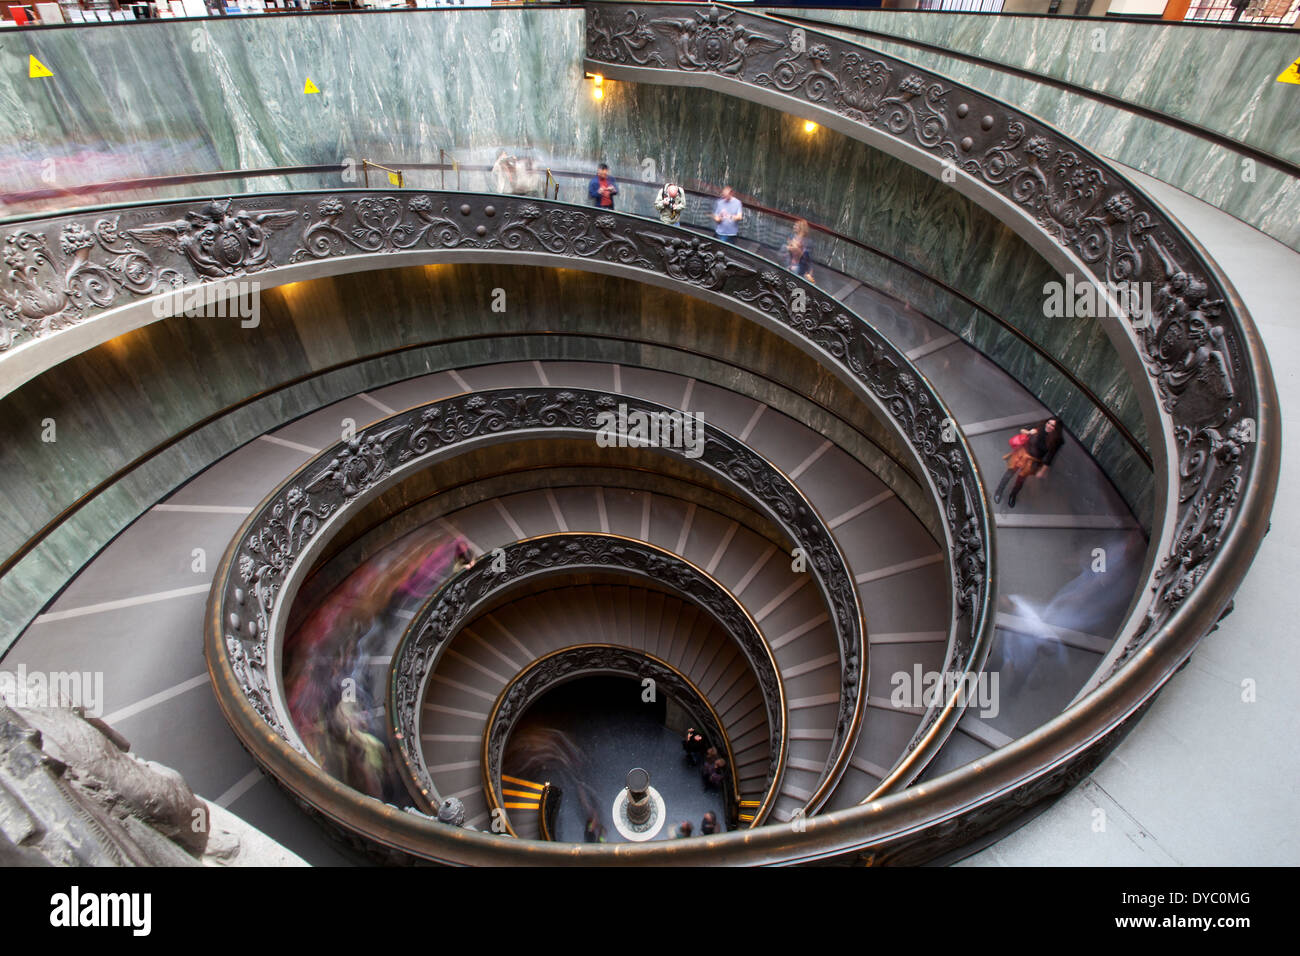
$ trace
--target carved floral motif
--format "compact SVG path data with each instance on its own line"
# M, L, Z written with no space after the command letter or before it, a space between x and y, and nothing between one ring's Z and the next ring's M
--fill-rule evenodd
M1177 532L1157 571L1155 594L1144 625L1123 650L1116 669L1185 602L1212 565L1233 525L1256 458L1256 396L1242 329L1228 296L1172 221L1104 163L1035 120L944 78L839 39L805 31L796 45L793 33L766 18L711 7L673 18L650 6L599 5L587 9L587 54L593 61L718 74L801 98L932 153L1029 212L1042 231L1089 266L1096 281L1150 281L1156 289L1153 321L1135 332L1160 402L1173 421L1180 479ZM988 536L975 501L978 485L963 450L941 442L936 429L937 398L909 376L906 360L836 302L813 290L802 313L792 309L792 284L743 251L671 230L646 230L644 222L539 202L405 193L347 198L304 194L278 199L280 208L260 209L261 199L151 206L109 217L93 214L10 224L0 245L0 352L88 319L96 313L201 280L260 271L284 262L417 248L492 248L606 259L647 269L754 304L818 344L882 398L939 487L953 553L954 601L967 614L953 645L958 654L973 651L979 616L988 614L983 578ZM250 700L272 727L278 725L266 694L262 648L266 613L277 599L276 577L338 500L284 506L239 552L227 594L226 646ZM356 446L299 491L306 497L361 488L375 475L374 446ZM461 407L455 425L412 420L409 433L390 437L408 457L424 453L421 441L492 425L479 409Z
M324 522L391 475L392 471L464 440L519 430L559 429L595 432L600 426L600 414L615 401L608 393L535 387L465 394L390 417L336 445L327 462L306 465L299 480L278 491L253 520L233 557L233 573L224 585L225 641L233 669L259 715L284 736L284 729L271 698L267 643L270 622L286 578ZM806 556L834 619L842 660L842 693L832 750L847 748L859 700L864 639L855 587L832 535L796 488L774 468L735 439L706 425L704 451L698 462L725 477L781 522ZM392 714L413 713L420 680L436 660L437 648L453 633L481 589L490 585L490 561L454 578L412 625L415 637L404 656ZM544 567L548 560L618 560L619 566L638 560L664 574L668 582L688 580L683 567L652 551L589 546L581 555L536 548L519 555L512 567L516 574ZM721 592L691 579L690 594L713 613L733 635L752 631L749 650L757 656L765 647L750 623ZM753 659L766 699L779 701L774 668ZM665 411L650 403L623 396L630 409ZM407 735L404 747L415 746L415 736Z
M1122 650L1122 661L1168 620L1206 572L1228 531L1254 456L1253 441L1227 442L1223 435L1249 433L1257 415L1240 325L1198 254L1163 213L1101 160L1038 121L988 97L906 63L830 35L793 29L731 66L726 76L823 107L941 158L1027 212L1041 230L1091 269L1095 283L1146 282L1157 290L1155 314L1148 324L1130 315L1161 404L1174 421L1181 481L1179 532L1158 573L1148 620ZM587 6L587 55L592 61L697 72L703 67L680 57L713 13L700 8L690 17L648 19L652 5ZM956 589L960 607L972 601L971 574L982 562L963 522L952 526L960 569ZM736 31L771 30L772 19L734 10L724 18Z
M141 297L183 285L181 272L155 264L150 257L122 237L118 230L119 217L64 222L58 232L57 251L51 249L49 234L21 228L11 231L3 242L4 283L0 283L0 352L27 339L37 338L72 325L86 318L92 309L110 307L122 292Z

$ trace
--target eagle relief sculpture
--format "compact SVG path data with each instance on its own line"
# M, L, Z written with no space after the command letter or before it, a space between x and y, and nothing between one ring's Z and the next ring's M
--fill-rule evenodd
M657 18L648 24L674 47L678 69L712 71L729 75L739 75L745 66L747 58L756 53L772 52L783 49L786 45L781 39L762 33L742 23L732 21L736 11L721 12L717 6L711 6L707 12L695 11L692 17L674 18Z
M274 266L267 243L271 233L294 222L299 214L291 209L260 210L232 209L233 198L223 202L213 201L186 213L183 219L149 224L125 230L133 237L149 245L160 246L184 255L201 278L223 278L257 271Z

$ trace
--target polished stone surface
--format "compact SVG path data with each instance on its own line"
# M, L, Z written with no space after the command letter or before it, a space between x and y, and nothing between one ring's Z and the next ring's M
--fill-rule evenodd
M993 60L1127 100L1225 134L1269 152L1300 163L1300 128L1294 124L1294 93L1274 80L1295 58L1295 35L1280 29L1212 28L1201 23L1190 29L1179 23L1064 17L997 17L950 12L942 16L902 10L806 10L789 11L810 19L843 24L933 44Z
M1294 30L1185 28L1178 24L1084 20L1062 17L998 17L952 13L941 16L900 11L800 10L798 15L917 40L960 53L972 54L1101 92L1206 128L1294 163L1300 162L1300 132L1294 87L1275 79L1297 56ZM846 37L941 73L997 97L1051 123L1091 149L1175 185L1253 225L1294 248L1300 249L1300 224L1292 212L1300 200L1300 178L1255 162L1193 134L1086 96L909 45L845 33Z
M113 646L113 641L120 640L121 633L129 630L130 626L131 615L136 611L128 611L122 616L126 623L116 623L110 622L110 618L105 618L105 622L109 622L105 628L108 633L108 646ZM331 360L338 360L338 353L330 350L322 345L322 351L317 355L314 351L311 357L314 360L319 359L327 363ZM137 503L133 501L126 501L121 503L121 505L114 505L112 497L105 496L105 500L104 507L122 507L122 514L130 514L130 509ZM317 434L310 429L316 429L317 425L313 424L305 431L299 435L299 440L315 440ZM228 375L232 376L239 375L241 369L230 367L225 367L220 369L220 375ZM300 458L305 457L305 453L300 455L289 449L283 449L283 447L277 447L276 452L286 454L288 459L294 458L297 454ZM75 468L81 466L81 462L77 459L75 452L64 460L69 463L69 467ZM74 547L79 543L74 540L68 540L69 555L74 554L78 549ZM253 795L262 791L266 784L260 784L260 786L253 789L248 797L244 797L244 800L252 799ZM174 395L160 394L159 402L167 402L174 401ZM320 425L320 432L321 436L326 436L333 425ZM1225 687L1231 688L1236 686L1231 680L1218 679L1218 684L1225 684ZM141 685L137 688L130 688L132 692L148 692L150 688L145 685ZM33 405L25 410L31 414L38 414L40 405ZM283 414L285 407L281 406L277 406L269 409L276 414ZM357 336L363 337L367 336L367 329L362 328L356 331ZM1266 316L1264 321L1277 321L1277 316ZM130 407L124 400L121 407L123 411L123 415L125 415L125 410ZM88 426L83 420L76 423L88 431ZM140 501L149 501L146 492L139 497ZM1217 691L1226 693L1225 688L1220 687L1216 684ZM331 329L331 334L339 334L339 329L337 328ZM178 561L183 561L183 554L178 554ZM1248 241L1247 248L1256 248ZM19 502L19 509L28 502ZM127 433L127 430L123 424L122 431L123 434ZM1251 779L1259 779L1257 774L1253 778L1248 773L1247 777L1251 777ZM1008 732L1012 732L1016 729L1008 726ZM1082 352L1088 352L1088 347L1084 346ZM118 614L117 611L113 611L110 616ZM824 196L818 200L824 203ZM304 403L303 407L308 407L309 403ZM1264 658L1264 662L1267 663L1269 658ZM1284 594L1284 584L1279 584L1283 589ZM1223 678L1220 673L1216 678ZM1248 730L1244 723L1243 730ZM304 317L303 322L310 321ZM273 471L268 468L268 474ZM1267 549L1270 542L1266 542ZM114 633L117 633L118 637L114 637ZM243 502L230 502L233 503L245 503ZM935 355L941 355L940 351ZM62 538L56 538L57 542ZM343 394L341 393L329 393L332 394ZM1217 228L1217 226L1212 226L1212 228ZM1295 265L1288 260L1291 265ZM184 575L181 575L182 580ZM122 699L125 700L125 695ZM1231 618L1229 623L1231 624Z

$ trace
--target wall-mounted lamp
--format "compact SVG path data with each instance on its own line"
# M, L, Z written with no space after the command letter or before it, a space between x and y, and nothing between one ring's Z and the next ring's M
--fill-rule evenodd
M592 81L592 95L595 100L600 100L604 97L603 84L604 76L597 73L585 73L584 76Z
M810 134L814 133L818 129L818 124L812 121L804 121L803 128L805 133Z

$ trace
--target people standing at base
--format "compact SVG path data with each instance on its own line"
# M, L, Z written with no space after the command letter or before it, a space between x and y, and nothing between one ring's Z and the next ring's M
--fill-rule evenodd
M724 242L733 243L738 235L738 225L743 219L743 205L735 196L731 186L724 186L720 197L715 203L713 209L713 219L715 223L715 235L717 239Z
M994 495L994 503L1000 503L1004 489L1014 474L1015 482L1008 497L1008 508L1015 508L1018 495L1028 477L1046 478L1049 466L1065 441L1064 432L1059 419L1053 416L1030 428L1023 429L1009 440L1012 450L1002 457L1008 464Z
M715 790L720 788L725 777L726 761L720 757L715 757L711 759L707 758L701 768L701 776L706 789Z
M812 267L810 230L809 223L805 220L799 219L794 225L791 236L784 247L788 269L810 282L814 282Z
M654 207L659 213L660 218L663 223L671 225L677 224L685 204L685 192L683 188L674 183L668 182L660 189L653 202Z
M690 765L694 766L698 764L706 748L705 740L698 730L692 727L687 730L682 744L686 758Z
M592 205L611 211L614 211L614 198L619 192L617 184L613 177L609 175L609 167L603 163L598 168L597 174L589 183L589 198Z
M682 821L672 828L671 835L673 839L688 838L692 836L693 830L693 824L689 821Z
M719 830L716 814L711 811L707 811L704 815L700 828L700 833L702 836L716 834Z

